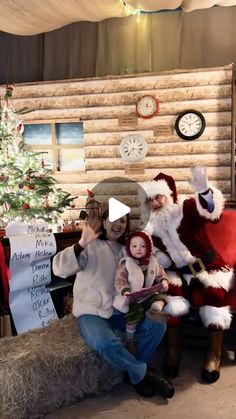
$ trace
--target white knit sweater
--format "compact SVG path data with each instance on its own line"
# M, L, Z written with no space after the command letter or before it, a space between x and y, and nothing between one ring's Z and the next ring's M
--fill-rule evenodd
M63 278L76 274L76 278L73 289L73 296L74 296L72 312L76 318L84 314L91 314L98 315L104 318L109 318L112 314L113 308L112 306L114 294L114 281L117 262L114 254L106 242L102 240L96 239L85 248L80 254L77 259L74 252L74 246L68 247L54 256L53 263L53 270L54 274ZM121 244L118 248L118 257L122 258L123 252Z

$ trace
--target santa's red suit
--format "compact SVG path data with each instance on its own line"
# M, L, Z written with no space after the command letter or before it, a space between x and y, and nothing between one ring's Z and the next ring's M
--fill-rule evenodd
M146 228L153 236L155 246L159 248L158 260L165 268L169 268L168 274L169 284L169 302L165 309L170 316L168 332L170 336L170 344L176 348L169 348L169 364L165 369L167 374L174 376L178 374L178 364L180 360L179 349L174 341L178 339L177 325L180 321L180 316L186 314L190 304L198 308L203 325L209 329L208 338L208 354L202 372L202 378L208 382L214 382L219 378L220 366L220 354L223 335L223 330L228 329L231 323L231 317L230 308L227 302L228 293L233 285L233 269L229 267L223 258L216 250L209 240L206 228L206 223L216 223L221 218L224 205L224 199L222 193L215 187L208 185L205 168L193 168L192 173L193 178L191 183L196 193L194 198L178 200L175 183L172 177L160 173L152 182L141 184L147 197L141 203L144 215L148 213L145 209L148 204L148 200L163 194L166 198L166 204L156 210L151 210L148 221L143 216L143 221L147 223Z

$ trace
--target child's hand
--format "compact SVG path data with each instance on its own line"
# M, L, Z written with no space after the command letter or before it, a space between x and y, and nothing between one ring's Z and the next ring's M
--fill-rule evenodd
M169 284L168 280L164 279L161 281L161 284L162 286L161 291L166 292L168 290L169 286Z
M130 291L127 291L122 295L126 298L124 299L129 299L130 295Z
M79 227L82 231L82 234L80 239L79 242L78 242L81 247L85 248L89 243L93 241L97 238L99 234L94 232L94 230L87 221L82 221L81 223L80 221Z

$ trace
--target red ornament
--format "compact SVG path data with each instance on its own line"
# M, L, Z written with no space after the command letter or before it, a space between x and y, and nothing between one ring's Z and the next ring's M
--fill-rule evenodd
M0 181L6 181L10 178L9 177L2 174L1 176L0 174Z
M26 186L28 190L34 190L35 188L35 184L33 183L31 183Z
M19 122L16 126L16 133L20 135L23 134L24 130L24 126L22 122Z
M30 205L27 203L23 203L22 205L22 209L30 209Z
M90 198L94 197L94 194L91 190L87 189L87 193Z

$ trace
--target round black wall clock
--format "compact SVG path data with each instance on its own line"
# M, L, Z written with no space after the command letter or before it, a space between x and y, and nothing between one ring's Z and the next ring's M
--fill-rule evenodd
M205 129L206 124L205 119L202 113L198 111L194 110L188 110L181 112L178 116L175 123L175 130L179 137L185 140L194 140L200 137L204 131Z

